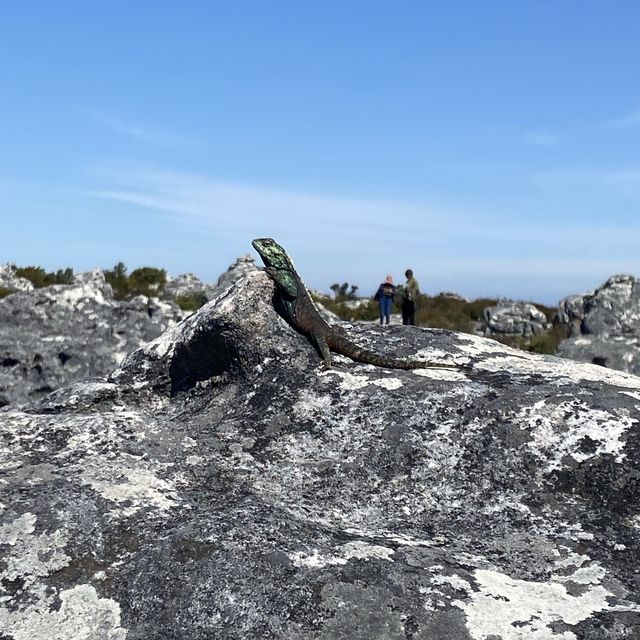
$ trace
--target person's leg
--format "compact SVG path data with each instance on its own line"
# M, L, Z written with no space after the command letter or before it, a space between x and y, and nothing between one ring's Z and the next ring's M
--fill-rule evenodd
M389 296L387 299L386 318L386 324L390 324L390 318L392 306L392 300Z
M388 323L389 307L390 298L383 296L380 301L381 309L381 324Z
M409 321L408 321L410 325L415 325L416 323L416 312L415 303L411 301L410 305L409 316Z
M409 324L409 318L410 320L408 306L406 301L403 301L402 306L402 313L403 325L405 325Z

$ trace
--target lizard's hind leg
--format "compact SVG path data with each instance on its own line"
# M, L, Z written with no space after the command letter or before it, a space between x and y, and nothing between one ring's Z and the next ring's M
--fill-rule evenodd
M331 353L329 347L325 338L320 336L316 337L316 343L321 354L323 358L324 364L325 369L331 369Z

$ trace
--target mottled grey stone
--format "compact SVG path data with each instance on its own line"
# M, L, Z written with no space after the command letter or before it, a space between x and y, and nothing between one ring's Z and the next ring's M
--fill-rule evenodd
M532 304L527 302L511 301L501 301L497 305L484 308L485 336L523 337L527 338L545 333L550 326L544 313Z
M640 283L632 275L618 275L610 278L594 292L581 296L570 296L559 303L558 316L569 319L572 329L571 336L558 346L558 355L578 361L592 363L636 374L640 374Z
M128 301L115 301L110 284L106 283L103 272L97 270L89 273L76 275L72 285L57 285L14 293L0 300L0 405L26 402L36 399L70 382L105 375L114 369L127 354L161 334L167 328L183 317L177 305L144 296L138 296Z

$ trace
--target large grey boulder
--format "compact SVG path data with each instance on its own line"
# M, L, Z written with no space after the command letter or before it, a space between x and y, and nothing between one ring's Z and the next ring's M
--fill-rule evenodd
M167 328L182 318L182 313L175 304L141 296L122 302L114 300L111 286L106 282L102 271L96 270L89 273L76 275L72 285L58 285L14 293L0 300L0 406L12 403L34 400L70 382L107 374L115 368L127 354L158 336Z
M640 637L640 458L640 378L595 366L515 351L492 340L440 330L393 326L383 333L364 325L343 325L356 341L380 351L473 364L471 370L387 370L336 357L334 370L322 371L316 351L272 310L273 283L262 273L254 273L129 357L108 379L62 388L28 409L0 409L2 489L0 512L0 628L5 639L349 640L620 640Z
M517 337L530 338L531 336L544 334L550 327L545 314L531 303L519 301L501 301L496 305L485 308L483 313L485 324L485 336Z
M570 296L559 303L558 315L564 313L571 323L572 329L571 337L560 343L557 355L579 361L590 362L636 374L640 373L640 282L632 275L617 275L610 278L594 292L581 296Z

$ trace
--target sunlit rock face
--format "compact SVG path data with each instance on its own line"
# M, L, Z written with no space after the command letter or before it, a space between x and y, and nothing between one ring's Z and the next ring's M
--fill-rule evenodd
M25 278L21 277L16 274L16 265L8 263L9 264L0 265L0 289L5 289L19 291L28 291L34 289L33 284Z
M583 362L590 362L611 368L636 374L640 374L640 282L632 275L618 275L612 277L594 292L581 297L571 296L560 302L559 311L572 325L572 336L560 344L557 355Z
M33 401L70 382L108 374L133 350L153 339L182 318L182 312L175 304L141 296L122 302L114 300L111 286L105 282L104 272L97 270L89 273L76 275L72 285L58 285L14 293L0 300L0 405Z
M243 278L212 302L127 357L109 378L60 389L27 409L0 409L2 488L0 514L0 628L6 638L226 639L599 640L640 638L640 484L640 378L601 367L515 351L492 340L441 330L342 324L352 339L370 348L397 355L470 364L471 369L400 371L358 364L336 355L334 369L323 371L315 348L274 313L272 281L259 271Z

